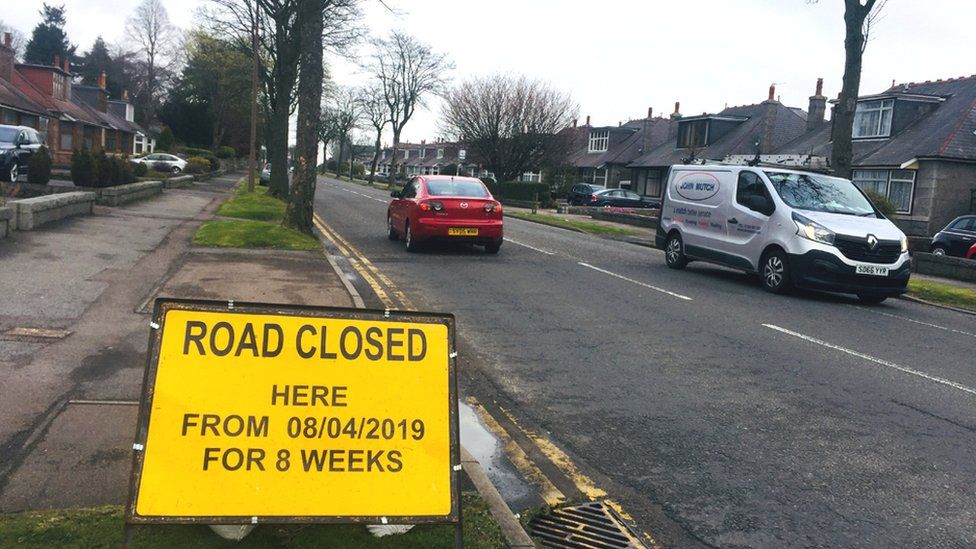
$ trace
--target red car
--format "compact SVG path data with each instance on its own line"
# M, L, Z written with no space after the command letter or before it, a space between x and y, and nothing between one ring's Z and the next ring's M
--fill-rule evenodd
M480 179L440 175L414 177L399 191L393 191L390 195L394 198L389 205L387 224L389 240L399 240L402 236L408 251L416 251L422 243L435 240L466 242L483 245L488 253L497 254L503 242L503 220L501 204L495 200Z
M969 249L966 255L966 259L976 260L976 244L973 244Z

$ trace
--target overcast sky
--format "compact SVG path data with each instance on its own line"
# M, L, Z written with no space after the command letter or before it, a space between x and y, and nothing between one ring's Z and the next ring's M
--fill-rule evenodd
M840 87L844 58L843 0L603 0L599 2L576 0L385 0L399 13L391 13L374 0L364 0L365 23L373 34L382 35L397 27L415 35L437 50L448 54L456 67L451 76L458 79L499 72L523 74L548 81L556 87L569 92L578 105L581 122L589 114L594 125L609 125L645 115L649 106L658 114L669 114L678 100L685 115L721 110L724 106L755 103L765 99L769 85L777 82L777 93L785 104L805 109L818 77L824 77L826 96L835 97ZM972 34L976 4L973 0L889 0L865 54L861 94L881 92L894 81L903 82L962 76L976 72L976 41ZM53 0L66 6L69 38L84 52L100 33L110 44L124 40L124 24L137 1L101 0ZM2 20L28 34L39 20L40 0L28 0L0 14ZM437 100L427 112L419 112L404 130L404 138L413 141L437 137ZM195 11L206 0L163 0L174 22L186 30L195 24ZM352 62L332 56L333 76L339 84L360 84L366 79ZM349 55L354 58L366 50L361 47Z

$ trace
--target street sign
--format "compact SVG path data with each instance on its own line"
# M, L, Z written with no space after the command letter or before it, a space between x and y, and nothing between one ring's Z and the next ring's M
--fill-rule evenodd
M204 301L156 300L126 518L129 523L232 523L353 522L389 523L457 522L459 518L459 450L453 319L452 315Z
M466 158L466 150L464 149L460 149L459 152L458 156L459 160L464 161Z

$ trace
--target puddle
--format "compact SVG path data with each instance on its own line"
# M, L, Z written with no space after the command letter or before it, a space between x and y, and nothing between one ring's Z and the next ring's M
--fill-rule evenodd
M525 482L505 456L501 443L481 421L476 412L462 400L459 404L459 424L462 445L478 460L505 501L512 510L518 512L542 503L535 490Z

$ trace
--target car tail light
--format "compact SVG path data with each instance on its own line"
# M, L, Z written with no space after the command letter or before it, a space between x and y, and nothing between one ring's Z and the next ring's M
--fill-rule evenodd
M501 204L497 202L488 202L484 204L483 208L486 213L498 212L499 213L502 211Z
M593 202L597 201L597 196L594 194L592 194L590 200Z
M422 211L444 211L444 204L440 202L434 201L424 201L426 202L421 202L419 206Z

